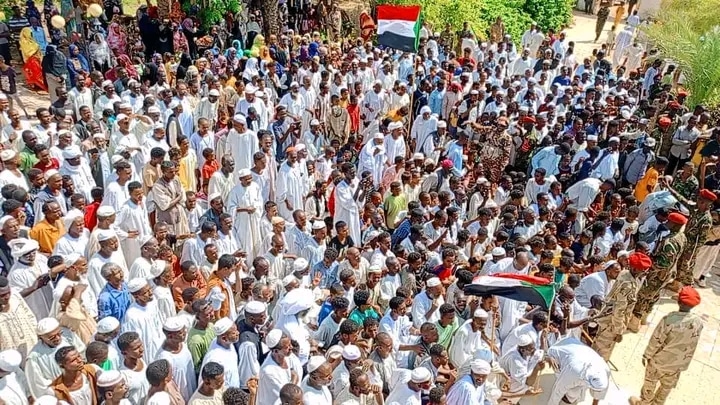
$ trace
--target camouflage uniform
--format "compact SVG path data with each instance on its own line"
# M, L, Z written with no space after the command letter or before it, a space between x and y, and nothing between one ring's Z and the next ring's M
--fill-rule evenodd
M712 218L709 211L702 212L695 210L690 217L684 231L687 241L678 262L676 280L685 285L693 285L693 271L695 266L695 262L699 249L704 245L707 240L708 231L712 228Z
M652 311L653 306L659 299L662 288L673 280L676 271L675 266L680 255L686 243L686 237L684 233L679 232L672 233L661 240L658 244L653 257L653 265L647 274L643 284L637 295L637 300L633 312L635 316L641 319Z
M703 326L703 320L692 312L671 312L661 320L653 333L643 356L646 367L644 382L641 391L641 405L660 405L664 404L671 390L676 386L681 372L688 368L699 341Z
M629 270L624 270L619 275L606 298L606 302L613 303L612 314L606 317L598 319L599 330L592 347L597 353L607 361L610 357L615 344L615 337L624 333L632 314L637 298L639 283Z

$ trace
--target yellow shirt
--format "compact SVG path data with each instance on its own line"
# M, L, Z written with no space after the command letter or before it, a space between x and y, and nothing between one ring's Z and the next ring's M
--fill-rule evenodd
M36 240L39 245L39 252L44 253L51 254L57 241L65 234L64 225L60 219L54 224L50 224L46 219L39 222L30 230L29 234L30 238Z
M637 183L635 189L635 198L639 201L637 202L642 202L646 197L655 188L658 182L659 176L659 172L653 167L647 170L645 174ZM648 191L649 188L651 191Z

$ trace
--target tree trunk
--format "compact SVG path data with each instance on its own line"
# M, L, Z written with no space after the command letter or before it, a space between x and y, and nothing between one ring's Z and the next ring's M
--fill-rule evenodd
M278 5L278 0L260 0L260 6L263 18L263 31L266 38L270 35L277 35L279 38L281 29L279 18Z

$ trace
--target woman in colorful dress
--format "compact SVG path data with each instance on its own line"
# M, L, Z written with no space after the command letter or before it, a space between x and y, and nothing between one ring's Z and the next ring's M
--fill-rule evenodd
M39 44L33 39L32 30L28 27L22 29L19 40L20 48L24 61L23 70L26 82L31 88L40 89L44 91L48 90L43 77L42 63L42 55Z
M111 51L116 55L122 55L126 54L127 46L127 35L122 28L118 22L112 22L108 28L107 43Z
M91 70L88 62L84 55L80 52L80 48L74 44L70 44L69 47L69 56L67 59L67 67L71 86L74 87L76 83L76 79L77 75L81 73L88 74Z

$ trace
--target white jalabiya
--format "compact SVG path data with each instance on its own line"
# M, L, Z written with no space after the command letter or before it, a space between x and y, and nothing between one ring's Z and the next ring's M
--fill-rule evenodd
M19 294L22 291L34 285L37 278L48 273L47 258L41 254L37 254L33 264L29 265L22 263L17 259L8 274L8 281L11 289ZM49 316L53 301L52 294L52 283L48 284L23 298L33 312L38 320L45 318Z
M435 141L433 135L437 130L437 119L433 117L426 120L421 116L418 116L414 122L410 134L410 138L416 142L415 153L423 153L427 156L432 156L435 151Z
M226 176L222 170L218 170L217 172L213 173L209 181L208 190L208 195L212 195L216 193L220 194L223 201L227 201L230 193L236 183L232 173Z
M465 375L451 387L447 395L447 404L450 405L482 405L486 404L485 391L485 384L478 386L474 383L471 375Z
M583 399L588 388L593 399L600 400L604 399L608 391L610 375L610 370L607 364L598 353L575 338L568 337L559 341L548 350L548 356L557 362L559 369L556 380L552 390L552 395L546 404L551 405L559 405L565 403L561 398L566 397L572 404Z
M280 315L275 327L281 330L298 342L299 346L298 357L302 365L305 365L310 355L310 347L309 340L311 336L308 330L298 319L296 315Z
M178 353L170 352L166 350L160 350L156 357L158 360L163 359L167 360L171 365L173 381L177 384L178 389L186 402L188 401L197 387L198 380L195 373L192 356L185 343L182 343L182 347Z
M2 187L9 184L13 184L26 191L30 190L29 189L25 176L19 171L19 175L7 169L0 172L0 187Z
M28 397L30 396L28 385L24 372L19 369L14 371L0 379L0 397L6 405L29 405Z
M98 297L107 282L101 275L101 269L104 264L109 263L118 264L123 271L125 281L129 280L128 275L129 273L127 268L123 267L124 263L124 259L119 251L114 251L109 258L104 258L98 252L93 256L88 263L88 274L87 272L89 286Z
M522 337L526 336L530 337L535 344L536 349L540 347L540 335L530 322L516 327L512 331L503 341L501 354L504 356L512 350L516 349Z
M233 157L235 161L235 176L241 169L250 169L254 164L253 156L259 149L259 143L257 135L255 132L247 130L241 134L236 129L232 129L228 132L226 146L228 151Z
M473 354L477 350L490 347L486 343L482 338L481 331L474 332L472 329L472 319L469 319L457 330L449 349L449 357L452 364L459 368L469 359L472 358Z
M385 402L389 405L401 404L404 405L422 405L421 392L410 389L406 382L395 386L393 390L390 393Z
M281 166L279 171L276 192L276 202L281 216L287 221L293 222L292 213L294 210L303 208L304 194L304 183L301 172L297 163L292 166L286 160ZM290 203L292 209L287 209L286 200Z
M53 290L53 305L51 311L51 316L56 317L60 308L59 301L66 288L81 284L88 285L87 279L82 275L79 281L73 281L66 277L59 279ZM82 305L91 317L95 318L98 314L97 297L91 288L86 288L81 295L82 301Z
M72 166L66 162L60 167L59 171L61 175L66 176L64 175L70 176L77 191L83 193L88 201L91 201L91 189L97 185L93 177L89 166L85 158L81 158L81 163L77 166Z
M247 382L251 377L259 375L260 371L260 364L258 360L257 345L251 341L245 341L238 346L237 356L239 360L239 364L242 365L238 370L239 387L244 389L247 388ZM261 343L263 350L268 350L265 344Z
M406 144L403 136L401 135L396 139L391 135L386 135L384 139L385 153L387 159L386 162L390 165L394 165L394 161L395 157L400 156L404 158L407 154L406 149Z
M426 317L427 312L429 311L434 300L427 296L427 291L423 291L414 298L411 309L413 320L413 324L416 328L420 328L424 322L436 323L440 318L440 314L439 307L445 303L444 299L441 294L438 298L438 303L437 307L430 317Z
M127 185L129 182L121 186L117 181L110 181L106 188L103 199L102 206L109 206L113 208L115 212L119 212L122 207L129 198L129 194L127 189Z
M348 233L356 245L361 245L361 227L360 222L359 207L357 202L354 198L354 195L360 182L355 180L349 184L345 180L341 181L334 189L335 203L335 212L334 219L335 223L343 220L348 226Z
M332 375L332 381L329 387L333 397L337 397L341 392L349 386L349 371L344 361L343 361L333 370Z
M193 238L189 239L183 244L183 248L181 256L181 263L189 260L195 263L202 263L205 259L205 255L204 250L205 246L209 243L213 243L213 241L210 237L205 240L201 239L199 234Z
M127 399L134 405L138 405L143 404L150 387L149 381L148 383L146 376L147 363L143 363L141 370L137 371L128 369L122 362L118 370L119 370L123 376L128 387ZM147 353L147 348L144 349Z
M583 278L575 291L576 296L576 300L582 307L591 308L591 296L598 295L603 298L605 298L609 292L614 282L608 280L607 274L604 270L599 272L593 273Z
M233 345L228 348L223 347L217 343L217 339L214 339L211 344L203 360L200 370L199 376L202 375L202 369L208 362L215 362L223 366L224 370L225 386L227 388L240 388L239 369L246 366L238 364L238 355Z
M132 238L128 237L120 241L125 259L125 263L134 263L141 253L141 247L139 241L144 237L153 235L148 218L147 205L143 202L137 204L130 199L125 202L117 214L114 226L125 232L137 231L138 235Z
M332 400L333 396L327 386L322 386L319 390L315 388L310 386L307 382L308 377L305 377L300 385L303 392L303 401L305 404L320 405L332 405L333 401Z
M391 311L389 309L379 322L379 331L389 334L392 338L395 361L397 365L406 364L409 353L405 351L399 351L400 346L408 344L413 340L414 336L411 335L410 330L412 323L406 315L400 316L396 319L393 319Z
M75 347L79 353L84 353L85 349L85 344L71 331L65 328L61 328L61 341L59 345L55 347L50 347L41 341L38 341L26 358L25 369L25 373L30 393L35 398L45 395L54 395L53 391L50 387L51 381L61 374L61 370L54 358L56 351L62 347L71 346Z
M148 279L152 278L151 274L153 266L155 262L142 257L138 257L132 264L129 270L129 279L132 280L138 278Z
M121 333L130 332L130 331L138 333L145 347L143 356L143 360L148 364L155 360L155 356L160 349L164 340L164 336L162 332L162 324L160 320L159 312L155 301L150 301L144 307L135 302L130 305L125 314L124 318L121 322Z
M613 55L613 65L618 67L621 63L621 58L623 54L626 47L630 46L633 40L634 33L632 27L626 25L626 28L618 33L615 39L615 49Z
M218 237L215 241L218 251L218 256L222 256L224 254L233 254L241 248L237 239L233 234L235 232L230 232L230 234L225 235L222 231L218 230L217 233Z
M71 254L76 253L84 256L85 250L88 244L89 238L89 232L86 230L76 239L67 233L60 238L53 249L53 255L57 255L65 257Z
M163 324L167 318L174 317L177 313L174 300L170 288L155 285L153 289L153 295L157 304L158 314L161 324Z
M499 336L501 341L505 339L513 330L517 326L519 325L519 321L526 312L527 304L528 303L501 297L499 299L500 312L502 321L499 330Z
M291 369L288 359L286 358L287 368L283 368L281 365L277 364L270 354L264 361L261 367L258 380L257 399L257 404L273 404L279 396L280 391L283 386L291 382Z
M512 394L521 394L530 388L526 383L527 379L532 373L536 366L543 357L543 350L536 350L532 355L524 359L518 350L514 349L505 354L499 361L500 365L509 377L510 386L509 391Z
M386 160L385 148L381 145L374 144L374 141L370 141L364 145L359 155L359 167L358 172L362 173L366 171L370 171L373 180L373 184L377 186L381 184L382 175Z
M262 216L264 203L259 186L252 181L246 188L240 184L234 187L230 194L227 204L228 210L233 217L233 230L238 246L250 255L246 258L250 264L255 257L251 257L256 247L262 243L262 235L260 229L260 224ZM244 212L237 212L238 207L252 207L256 210L252 213Z

